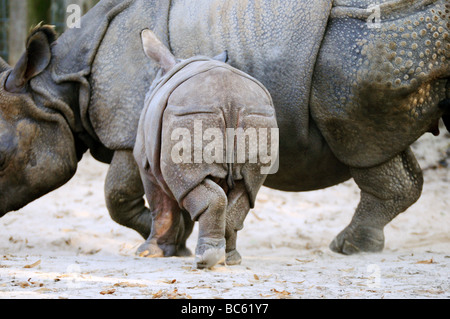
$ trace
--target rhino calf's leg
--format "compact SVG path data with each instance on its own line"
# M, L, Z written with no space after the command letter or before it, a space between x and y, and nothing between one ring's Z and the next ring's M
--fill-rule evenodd
M151 232L145 243L138 248L137 253L140 257L159 257L182 256L188 256L192 254L186 246L186 241L191 232L193 227L193 223L188 215L183 212L179 206L178 202L170 197L157 185L153 183L147 178L145 173L141 174L152 218Z
M334 240L329 246L332 251L348 255L360 252L380 252L384 247L384 238L383 227L400 213L404 211L419 199L422 190L423 180L422 172L411 150L408 149L381 165L366 169L356 168L351 169L351 174L361 190L361 199L351 222Z
M199 222L199 235L196 250L196 256L195 261L198 268L210 268L221 262L225 259L225 236L227 197L223 189L218 184L207 178L203 182L186 195L182 202L184 208L190 213L192 220Z
M149 204L152 217L152 225L151 232L146 242L139 247L137 251L137 254L142 257L164 257L175 256L177 253L177 239L184 234L184 224L181 210L177 202L165 194L163 190L159 186L154 184L144 177L146 176L143 174L143 181L145 190Z
M132 151L116 151L114 155L107 174L105 185L105 194L107 207L111 217L114 221L124 226L128 227L137 231L142 237L147 238L150 233L152 222L150 211L146 208L144 198L144 190L139 171L132 153Z
M235 184L235 188L232 189L228 195L228 204L226 216L226 230L225 234L226 244L226 265L237 265L241 263L242 258L236 248L237 234L238 231L242 230L244 223L244 221L250 209L250 203L244 183L240 181Z

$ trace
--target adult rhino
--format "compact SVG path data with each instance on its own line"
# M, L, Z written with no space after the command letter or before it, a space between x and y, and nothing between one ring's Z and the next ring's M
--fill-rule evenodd
M361 189L361 200L351 222L330 245L331 250L346 254L382 250L384 243L383 226L419 199L423 182L421 170L410 149L410 144L427 131L435 131L437 121L445 114L439 105L448 105L450 68L449 63L449 5L447 0L400 0L382 3L377 7L381 20L379 27L369 22L372 12L366 9L373 0L257 1L234 0L224 1L196 0L103 0L82 18L80 29L70 29L57 40L49 27L37 27L28 38L26 53L13 69L1 61L0 72L0 215L19 208L63 184L72 177L83 152L89 148L94 157L110 164L105 189L107 206L114 221L137 230L146 239L151 229L151 214L144 204L144 192L132 151L145 94L158 67L146 59L140 43L140 30L151 28L177 57L184 58L200 54L210 56L228 50L231 65L259 79L270 90L276 110L280 134L280 164L278 173L267 178L265 185L285 191L305 191L325 188L353 178ZM179 239L179 251L185 251L185 241L192 229L192 223L186 214L184 220L176 221L185 232Z

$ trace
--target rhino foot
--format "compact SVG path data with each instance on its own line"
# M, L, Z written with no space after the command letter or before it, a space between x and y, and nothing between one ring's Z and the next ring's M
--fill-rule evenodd
M196 250L196 254L195 261L197 268L202 269L207 268L211 268L219 263L224 262L225 258L225 239L218 239L206 238L208 239L201 238L197 246Z
M177 245L169 244L158 244L156 239L152 239L147 241L138 248L136 254L140 257L156 258L157 257L188 256L192 255L191 251L185 246L181 247L177 247Z
M185 246L183 247L178 247L178 248L176 252L176 256L181 257L187 257L192 256L192 253L190 249Z
M137 249L136 254L140 257L146 257L150 258L163 257L165 256L164 250L160 248L156 242L156 240L149 240L151 241L147 241L143 244Z
M365 252L379 252L383 250L384 246L384 236L383 229L372 227L353 227L350 225L341 232L331 243L329 247L334 252L349 255Z
M174 245L158 245L155 243L150 243L146 242L137 249L136 254L140 257L154 258L161 257L170 257L174 256L181 257L187 257L192 256L191 250L186 247L177 247Z
M237 250L233 250L231 251L226 253L226 264L229 265L240 265L242 260L242 258L238 251Z

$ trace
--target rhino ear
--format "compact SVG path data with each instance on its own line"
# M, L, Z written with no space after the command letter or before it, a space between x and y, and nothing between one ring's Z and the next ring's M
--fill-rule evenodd
M229 59L228 55L228 51L226 49L225 51L218 55L213 58L215 60L225 63L227 63Z
M10 92L17 93L21 92L25 88L28 81L39 74L46 69L50 62L51 58L51 50L50 46L53 41L55 41L56 35L51 26L37 26L31 33L27 40L26 51L19 60L8 78L6 85L6 90Z
M176 59L175 58L170 51L156 36L150 29L144 29L141 34L142 42L145 54L150 58L159 64L163 70L164 73L168 72L176 63Z

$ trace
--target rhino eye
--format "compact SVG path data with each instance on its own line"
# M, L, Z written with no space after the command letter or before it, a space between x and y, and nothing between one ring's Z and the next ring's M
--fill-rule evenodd
M14 137L14 135L10 134L5 134L5 133L0 135L0 172L4 170L7 166L11 158L15 152L17 147L17 143Z

